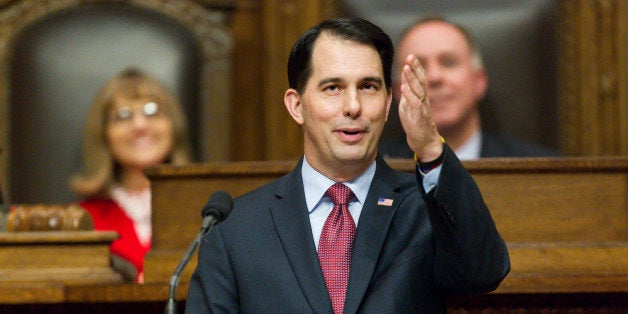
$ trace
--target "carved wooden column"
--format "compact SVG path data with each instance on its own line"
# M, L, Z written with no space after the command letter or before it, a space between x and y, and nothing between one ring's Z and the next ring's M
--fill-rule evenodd
M628 2L621 0L581 0L560 2L562 19L559 31L560 42L559 71L559 90L560 136L561 150L566 154L579 156L622 155L628 154L628 44L627 26L628 14Z

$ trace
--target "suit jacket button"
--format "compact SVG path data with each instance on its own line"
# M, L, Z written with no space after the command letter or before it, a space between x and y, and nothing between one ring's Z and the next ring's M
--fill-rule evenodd
M446 212L447 216L450 222L455 225L455 218L453 214L451 212L447 211Z

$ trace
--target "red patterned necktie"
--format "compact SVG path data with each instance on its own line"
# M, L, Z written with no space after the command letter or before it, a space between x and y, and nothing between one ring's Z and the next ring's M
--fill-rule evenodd
M348 204L354 193L346 186L337 182L327 190L326 194L333 202L334 206L323 227L319 242L318 253L319 260L332 305L334 314L342 313L345 300L354 241L356 232L356 228L355 223L348 209Z

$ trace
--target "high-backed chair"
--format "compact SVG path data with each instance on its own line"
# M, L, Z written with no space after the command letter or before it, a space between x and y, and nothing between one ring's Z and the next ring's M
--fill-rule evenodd
M196 161L227 160L229 151L229 83L231 36L226 27L226 12L208 8L189 0L155 1L50 1L46 2L22 0L11 3L0 18L0 141L0 146L5 148L0 160L0 178L4 179L4 189L10 203L61 203L74 201L76 197L68 188L68 178L80 168L81 141L86 115L92 100L107 79L130 66L144 71L160 80L179 98L188 117Z

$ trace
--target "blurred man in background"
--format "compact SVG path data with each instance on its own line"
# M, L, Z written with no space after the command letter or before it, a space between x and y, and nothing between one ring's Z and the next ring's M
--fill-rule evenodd
M406 57L411 54L416 55L426 71L432 116L440 133L462 161L484 157L515 157L556 156L555 152L537 145L511 138L486 132L481 127L479 104L486 94L488 83L488 77L485 70L480 50L471 34L463 27L440 17L429 17L418 20L404 31L398 44L395 61L395 70L400 71ZM402 158L412 158L412 153L406 142L406 136L396 120L397 105L392 105L391 121L388 125L380 145L380 151L385 157ZM398 79L393 84L395 95L398 100L400 83Z

